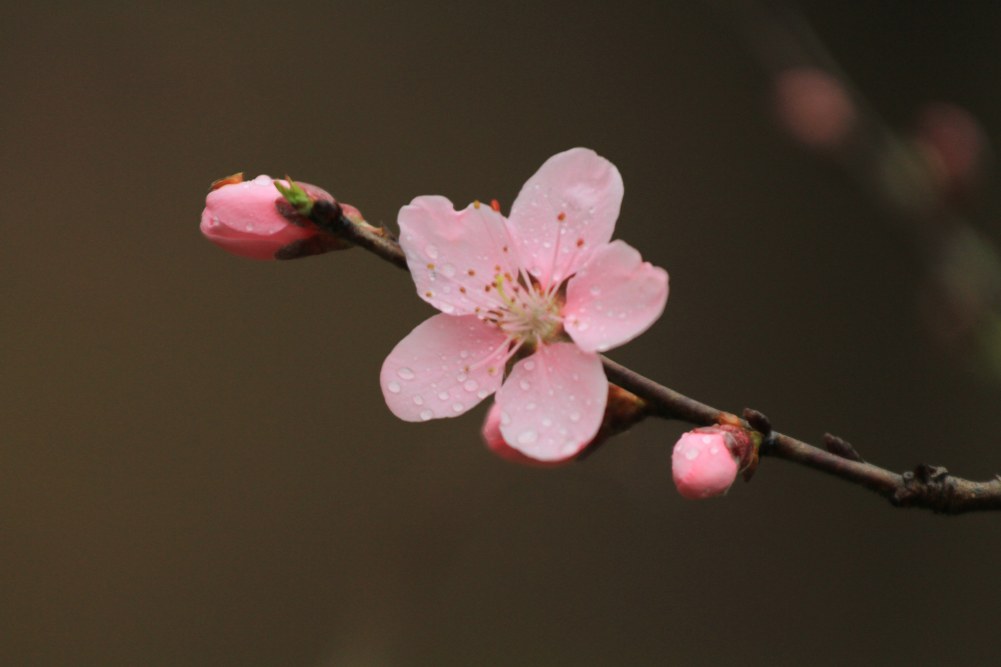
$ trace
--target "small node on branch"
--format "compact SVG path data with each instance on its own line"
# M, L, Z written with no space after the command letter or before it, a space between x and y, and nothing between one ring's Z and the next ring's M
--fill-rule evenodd
M768 437L771 433L773 429L772 424L768 417L759 411L746 407L743 411L743 417L752 428L761 433L763 437Z
M853 445L841 438L830 433L825 433L822 438L825 448L831 453L846 459L859 462L865 462Z

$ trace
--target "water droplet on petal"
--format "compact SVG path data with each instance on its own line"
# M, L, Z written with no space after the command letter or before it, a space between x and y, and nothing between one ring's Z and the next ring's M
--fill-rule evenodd
M454 276L456 272L456 267L451 264L443 264L440 270L442 274L446 277L450 278Z
M408 367L401 367L397 372L397 374L401 379L406 380L411 380L415 378L415 374L413 370Z
M466 350L462 350L461 352L460 350L460 358L464 359L468 358L469 354L470 353Z
M536 441L537 435L534 430L527 430L518 435L517 440L519 444L527 445L532 443Z
M507 425L511 423L511 418L509 414L505 412L501 412L501 422L503 425Z
M714 446L710 448L710 454L714 455L718 454L720 450L718 446Z
M537 406L534 402L530 402L525 406L526 410L531 411L535 410Z
M392 381L387 386L388 391L395 394L401 392L401 387L398 382Z
M570 413L569 418L572 422L579 422L581 418L581 414L575 411Z
M527 360L524 364L524 369L527 371L531 371L535 369L536 363L532 360Z
M484 399L489 395L489 391L485 390L486 389L482 389L477 392L477 394L478 398L483 399Z
M522 380L519 382L519 386L522 390L527 391L531 388L531 386L529 382L525 380Z
M464 407L461 403L455 402L457 403L453 403L452 407L453 411L457 413L461 413L463 411Z
M591 295L594 296L598 296L601 292L601 288L597 285L593 285L589 290Z
M690 461L696 459L699 455L699 450L694 447L689 447L684 454L685 458Z
M568 456L576 452L577 448L575 444L569 443L562 446L561 453Z
M547 417L542 419L542 422L541 422L543 426L548 428L548 427L552 426L553 421L549 418Z
M442 391L437 394L439 400L446 401L449 397L449 393L445 391Z
M428 244L425 248L425 252L430 259L435 259L439 256L439 252L437 247L432 244Z
M709 435L704 435L703 434L702 439L703 444L711 444L712 442L712 437Z
M417 405L419 406L424 404L424 398L419 395L415 395L413 398L413 402Z
M466 391L471 392L475 391L478 387L478 383L474 380L469 379L465 382L463 386Z

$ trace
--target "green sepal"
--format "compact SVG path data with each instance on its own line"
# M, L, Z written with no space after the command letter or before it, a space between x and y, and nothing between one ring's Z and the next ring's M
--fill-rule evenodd
M302 187L293 181L290 177L286 176L289 185L285 186L280 180L275 180L274 185L282 195L297 212L302 215L308 217L311 213L313 205L313 201Z

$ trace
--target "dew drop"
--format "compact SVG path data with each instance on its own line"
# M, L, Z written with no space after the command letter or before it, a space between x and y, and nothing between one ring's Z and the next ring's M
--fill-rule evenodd
M482 389L476 393L479 399L485 399L489 394L488 390Z
M425 248L425 252L429 258L434 259L438 258L439 254L438 248L432 244L428 244Z
M509 414L505 412L501 412L501 422L503 425L507 425L511 423L511 418Z
M548 427L552 426L552 421L550 418L546 417L547 418L543 418L541 422L543 426L548 428Z
M445 391L442 391L437 394L439 400L446 401L449 397L449 393Z
M528 391L531 387L530 383L526 380L522 380L519 384L520 388L524 391Z
M530 402L525 406L527 411L531 411L535 410L537 406L534 402Z
M720 450L718 446L714 446L710 448L710 454L714 455L718 454Z
M463 411L464 407L461 403L455 402L457 403L453 403L452 408L455 413L460 413Z
M437 305L441 311L446 314L450 314L454 312L455 308L451 304L445 303L441 303Z
M703 444L711 444L712 442L712 437L708 435L703 435L701 439L702 439Z
M397 372L397 374L401 379L406 380L411 380L415 378L415 374L413 370L408 367L401 367Z
M531 360L527 360L524 365L524 367L526 371L530 371L534 370L536 366L535 362Z
M585 331L589 328L589 324L585 321L578 322L577 327L578 331Z
M450 278L454 276L456 272L455 266L451 264L443 264L440 270L442 274L446 277Z
M419 406L424 404L424 398L419 395L415 395L413 398L413 402L417 405Z
M562 454L567 455L574 454L577 448L574 444L569 443L564 445L561 449Z
M456 381L461 383L466 381L468 377L466 373L462 372L460 372L456 377Z
M518 435L517 440L519 444L527 445L532 443L536 441L537 435L535 431L531 430L527 430Z
M601 291L601 287L597 285L593 285L590 289L590 293L592 296L596 296L600 295Z
M581 418L581 414L579 412L575 411L570 413L569 418L572 422L579 422Z
M430 409L426 409L420 412L420 417L423 421L427 421L433 418L434 414Z
M470 353L466 350L462 350L459 354L460 358L464 359L468 358L469 354Z
M390 393L396 394L401 391L401 387L398 382L392 381L387 386Z
M467 392L471 392L475 391L478 387L478 383L474 380L469 379L465 382L463 386Z
M685 458L690 461L696 459L699 455L699 450L694 447L689 447L684 454Z

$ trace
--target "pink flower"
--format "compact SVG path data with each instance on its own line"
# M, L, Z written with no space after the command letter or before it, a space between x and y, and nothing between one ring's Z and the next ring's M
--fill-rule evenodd
M715 427L708 427L693 430L682 435L674 448L672 458L672 473L677 489L682 496L691 499L702 499L726 493L734 481L739 470L740 455L733 436L726 430Z
M306 218L296 212L286 201L269 176L261 175L250 181L243 181L241 173L215 183L206 198L206 206L202 214L200 228L206 238L232 254L262 260L297 257L345 247L344 243L320 231ZM313 201L323 199L334 201L332 196L318 187L307 184L300 184Z
M389 408L403 420L418 421L461 415L495 392L503 439L513 448L538 461L558 461L574 457L595 436L601 424L609 389L598 353L623 344L646 330L662 314L668 294L668 273L642 261L639 252L621 241L610 242L624 192L621 177L614 165L587 149L577 148L553 156L525 183L507 219L492 208L475 203L458 212L447 198L436 196L419 197L399 211L401 241L419 296L441 311L415 328L388 356L381 370L381 385ZM506 366L516 360L505 377Z

